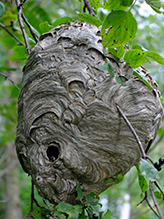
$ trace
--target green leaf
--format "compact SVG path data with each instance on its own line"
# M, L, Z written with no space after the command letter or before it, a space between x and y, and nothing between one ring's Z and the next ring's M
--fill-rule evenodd
M152 51L148 51L144 52L146 56L147 56L157 62L163 65L164 65L164 58L157 53Z
M106 180L103 184L104 185L105 185L110 182L113 181L117 184L118 183L122 181L124 177L124 175L122 171L121 173L120 173L116 176L110 178Z
M107 69L111 76L112 79L114 76L114 71L109 59L107 58L106 57L107 65Z
M78 196L77 195L77 199L79 199L81 201L83 197L82 190L79 183L78 183L76 188Z
M108 52L110 53L119 59L121 59L123 57L124 53L125 49L124 51L124 46L120 46L116 48L108 48Z
M121 3L121 5L126 6L130 7L129 6L133 3L133 0L122 0Z
M164 130L161 128L159 128L158 132L158 136L161 137L164 135Z
M123 10L124 10L128 7L123 5L122 4L122 0L110 0L106 1L104 5L104 9L106 9L110 11Z
M103 46L113 48L121 46L133 39L136 33L137 27L137 23L132 14L130 13L132 12L118 11L113 11L107 16L102 25L102 29L101 32L103 40ZM108 30L105 29L109 28L108 29Z
M119 76L116 76L116 79L117 83L122 85L123 86L124 86L123 82Z
M103 215L103 219L111 219L112 214L110 210L108 209L104 216Z
M143 194L147 189L148 187L148 184L146 178L142 175L138 174L138 178L140 187Z
M155 12L160 13L162 12L159 10L161 7L161 2L158 0L147 0L146 2L149 6L150 4L150 6Z
M103 65L98 67L98 69L102 70L103 71L108 71L108 64L106 63Z
M89 14L76 12L77 15L79 19L93 25L99 27L102 23L99 19L90 15Z
M19 90L15 87L12 89L11 96L9 97L14 98L18 98L19 92ZM20 84L19 83L19 85L20 85Z
M60 18L55 21L52 25L52 27L55 27L64 23L71 22L73 21L73 19L69 17L65 16L67 17Z
M3 67L0 67L0 71L16 71L18 69L14 68L9 68L5 66L1 66Z
M103 186L104 184L104 186L110 182L114 181L113 180L112 176L111 178L108 179L104 181Z
M134 49L127 51L124 57L124 59L127 65L128 65L132 68L137 68L144 62L145 58L145 56L146 56L144 52L138 49Z
M43 198L43 201L45 204L46 205L49 207L50 207L49 202L47 199Z
M4 4L0 1L0 17L2 17L2 16L5 12L5 8Z
M148 179L153 182L157 180L158 179L159 179L158 171L157 171L153 165L148 162L148 161L141 158L140 165L139 167L142 175L143 175Z
M99 200L99 197L96 193L92 192L90 194L86 196L86 199L87 203L91 203L95 205L97 205Z
M9 56L9 58L13 61L17 61L26 60L28 56L28 54L26 52L26 48L23 46L16 46L15 48L14 46L13 52L13 56Z
M142 82L150 88L151 91L152 89L152 88L148 81L141 76L140 74L135 71L133 71L133 75L134 75L141 79Z
M60 202L62 203L60 203L56 206L57 210L64 212L66 212L74 209L74 206L68 203Z
M162 199L162 195L159 191L155 191L154 194L157 199Z
M137 49L143 51L142 47L140 45L134 44L132 47L132 49Z
M69 218L65 216L62 212L56 211L53 216L54 216L55 219L57 218L58 219L58 218L63 219ZM56 216L56 217L55 218L55 216Z
M91 5L91 7L93 7L96 11L101 5L100 0L89 0L89 1Z
M49 23L46 21L41 23L40 22L39 27L42 33L44 33L50 31L52 28L51 24L50 26Z

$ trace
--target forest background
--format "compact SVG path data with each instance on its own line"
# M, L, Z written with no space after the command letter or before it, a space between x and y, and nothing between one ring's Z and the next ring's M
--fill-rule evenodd
M27 55L17 57L13 56L13 50L15 46L20 44L16 40L7 33L1 25L0 30L0 218L4 219L19 218L26 218L30 208L30 202L31 180L23 171L16 156L14 143L16 130L17 118L17 102L20 86L21 88L22 69L26 62ZM102 210L106 211L108 207L112 213L112 219L134 219L138 218L143 219L152 219L159 218L149 209L145 201L137 207L137 204L143 199L143 195L139 186L137 178L137 171L133 167L130 172L125 176L123 181L105 191L100 197L100 201L103 205ZM154 10L143 0L137 0L131 11L137 22L138 28L135 38L128 43L129 47L136 44L147 50L158 52L164 58L164 41L163 37L164 33L164 22L163 13L157 13L159 10ZM28 0L24 6L24 13L29 22L33 27L39 36L45 31L44 28L45 20L47 25L52 24L58 19L66 16L70 17L75 21L79 21L76 12L83 12L83 1L73 0L48 0L44 1L38 0ZM13 34L23 42L23 38L17 18L17 9L13 1L0 1L0 13L5 10L0 20L1 23ZM147 69L153 78L159 85L159 89L161 93L161 100L163 103L164 97L164 66L151 60L151 64L144 62L143 66ZM153 144L149 153L152 159L156 161L164 154L163 144L164 126L162 122L157 138ZM100 7L97 16L103 20L108 12ZM164 202L161 197L158 197L159 205L164 216ZM162 181L164 175L164 171L159 172L161 188L164 188L164 181ZM35 197L41 205L45 205L41 197L38 196L37 191L35 191ZM33 39L29 38L31 49L35 43ZM161 0L161 8L164 5ZM123 211L126 209L127 214Z

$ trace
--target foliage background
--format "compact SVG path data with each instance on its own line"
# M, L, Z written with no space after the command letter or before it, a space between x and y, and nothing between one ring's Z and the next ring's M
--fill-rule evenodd
M14 160L10 159L10 153L11 149L10 144L14 149L14 142L16 129L17 115L17 100L19 91L10 81L0 74L0 157L0 217L3 219L14 218L7 216L8 207L7 205L8 201L11 197L7 190L7 176L14 174L13 168L18 170L16 183L18 188L20 198L17 206L21 212L21 218L26 218L30 205L30 197L31 183L30 178L23 171L15 157ZM109 208L112 212L112 219L123 219L122 212L125 207L125 203L129 203L127 205L130 209L130 216L124 219L132 219L138 218L143 219L153 219L157 218L144 202L137 207L136 206L142 198L137 178L137 172L135 168L131 168L133 169L127 174L122 182L106 190L101 196L101 201L103 205L103 209ZM142 0L136 2L136 4L131 11L138 23L138 30L136 36L129 44L130 47L134 44L138 44L148 50L155 51L164 57L164 42L163 38L164 30L163 22L164 22L163 14L157 14ZM76 0L48 0L44 1L40 0L28 0L24 6L24 14L37 33L42 34L39 24L45 21L51 24L57 19L66 16L70 17L77 21L76 11L82 12L83 2ZM1 27L0 32L0 72L8 76L20 87L21 85L22 69L27 59L12 62L9 58L13 53L14 46L19 44L5 31ZM14 21L13 27L9 27L9 30L23 42L23 39L16 15L17 11L16 6L8 1L1 1L5 4L6 13L1 17L0 22L4 25L10 25L12 20ZM147 63L143 64L148 70L154 79L158 82L162 102L164 98L164 67L161 65L152 61L151 64ZM155 162L164 154L163 143L163 129L160 129L159 135L153 145L149 155L150 155ZM102 20L106 15L106 11L99 9L98 15ZM164 172L160 171L160 184L163 189L164 187L164 183L162 179L164 176ZM44 206L42 198L38 196L36 190L35 193L36 197L40 204ZM164 201L160 199L160 206L164 216ZM35 44L34 40L31 38L29 39L31 48ZM27 29L28 35L30 36L29 30ZM160 127L164 126L162 123Z

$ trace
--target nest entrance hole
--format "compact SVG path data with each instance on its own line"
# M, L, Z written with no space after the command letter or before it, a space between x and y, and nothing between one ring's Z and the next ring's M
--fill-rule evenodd
M59 148L59 146L57 145L52 145L48 147L47 152L47 156L50 162L51 161L52 162L58 159L60 153Z

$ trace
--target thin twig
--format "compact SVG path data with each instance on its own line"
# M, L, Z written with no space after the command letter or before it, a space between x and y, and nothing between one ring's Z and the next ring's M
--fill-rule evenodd
M157 202L156 197L155 197L152 185L152 181L150 181L149 184L150 193L151 193L154 204L158 212L159 216L157 216L161 219L164 219L161 212L159 208L159 206Z
M84 2L84 8L87 8L89 12L90 15L96 17L97 19L97 17L93 11L91 6L88 0L83 0Z
M163 196L163 201L164 199L164 193L156 181L154 183L155 185L159 190L162 194Z
M32 27L22 12L22 17L24 21L28 27L31 33L31 34L33 37L36 43L38 42L38 37L39 39L38 35L34 32Z
M142 156L145 160L147 156L146 155L140 140L137 134L129 121L125 115L117 104L116 105L116 106L119 112L123 118L125 122L126 122L135 138L140 148L142 155Z
M150 157L146 155L146 159L148 159L154 166L155 163Z
M7 79L12 82L12 83L20 92L20 89L15 83L9 76L10 75L6 75L0 72L0 76L1 75L5 77L5 79Z
M22 21L22 17L23 11L22 10L23 4L25 1L21 3L20 2L19 0L15 0L18 11L18 19L21 30L25 41L26 49L26 50L29 55L31 51L30 48L27 38L27 36L24 25Z
M142 200L146 200L147 203L151 210L159 217L158 213L157 213L150 203L148 199L147 191L145 191L145 198Z
M0 26L9 34L17 41L22 45L25 47L25 44L22 42L14 35L1 23L0 22Z

